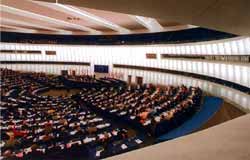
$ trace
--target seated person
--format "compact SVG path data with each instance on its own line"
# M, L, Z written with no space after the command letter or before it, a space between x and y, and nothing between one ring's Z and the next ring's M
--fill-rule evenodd
M87 132L91 135L97 132L97 127L92 123L91 122L90 126L87 127Z

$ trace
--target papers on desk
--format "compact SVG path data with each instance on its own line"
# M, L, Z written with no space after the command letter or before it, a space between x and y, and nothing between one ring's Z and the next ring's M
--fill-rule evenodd
M40 136L39 135L39 140L41 140L46 136L44 135Z
M124 115L128 112L124 111L123 111L120 113L120 115Z
M113 136L112 135L111 133L108 133L108 136L109 138Z
M32 152L31 147L27 148L24 149L25 154L29 154L27 153Z
M88 123L85 121L80 121L80 124L85 125Z
M37 124L40 126L41 126L45 125L47 122L43 122L41 123Z
M104 134L100 134L98 135L99 139L101 139L105 137Z
M89 120L90 123L102 121L104 119L100 118L95 118L91 120Z
M57 124L61 121L58 120L56 120L51 123L56 124Z
M103 129L101 128L109 127L111 125L108 123L104 123L106 124L102 124L95 126L99 129Z
M157 116L156 118L155 116L155 120L156 122L160 122L160 118L161 120L160 116Z
M22 120L13 120L14 123L18 123L23 121Z
M30 122L34 120L31 119L27 119L26 122Z
M0 147L2 148L5 144L5 142L3 141L0 142Z
M33 99L29 97L25 97L25 99L29 100Z
M12 106L18 106L18 104L12 104Z
M118 132L116 131L112 131L112 133L114 136L118 135Z
M71 131L70 134L71 135L75 135L77 133L76 129L75 131Z
M81 115L85 115L87 113L83 112L78 113Z
M123 150L128 148L127 145L123 144L122 143L121 147Z
M23 158L24 155L23 152L18 152L20 153L16 153L15 156L19 158Z
M45 148L39 148L35 150L45 153L46 149L45 151Z
M94 114L92 115L87 115L87 118L92 118L90 117L96 116Z
M108 127L112 124L109 123L106 123L105 126Z
M130 120L131 118L132 120L136 118L136 116L130 116Z
M37 142L38 140L38 138L36 136L33 140L33 142ZM28 138L27 137L27 139L28 139Z
M50 149L54 147L54 145L50 145L49 147L48 145L48 149Z
M111 113L117 112L117 109L114 109L109 112Z
M66 145L62 144L58 146L61 148L62 151L65 147L65 146Z
M31 118L35 116L35 114L31 114L33 115L27 115L28 118Z
M141 144L143 142L139 139L137 139L134 141L138 144Z
M96 140L96 138L92 138L86 137L83 141L84 144L89 143Z
M104 149L100 149L102 150L96 151L96 157L100 157L101 151L102 153Z
M59 129L64 126L62 125L57 126L58 130Z
M81 116L77 119L82 120L86 117L85 116Z
M40 129L35 130L35 133L39 133L43 131L45 129L38 128Z
M74 127L75 125L75 123L71 123L70 122L69 127Z
M101 124L99 125L95 126L99 129L105 128L105 124Z
M10 128L7 126L0 126L0 129L3 130L8 130Z
M145 126L151 123L151 120L147 120L144 124L143 122L143 126Z
M8 100L15 102L18 101L16 99L12 98L8 98Z
M79 140L77 141L75 141L67 143L68 144L66 145L70 147L75 144L81 145L83 143ZM68 148L69 147L67 147L67 148Z
M15 89L10 90L9 92L7 92L5 96L10 96L13 91L14 93Z

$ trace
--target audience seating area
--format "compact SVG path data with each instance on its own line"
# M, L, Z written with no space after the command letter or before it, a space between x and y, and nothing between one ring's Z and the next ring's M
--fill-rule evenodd
M180 125L186 120L192 116L198 110L200 105L202 92L199 88L192 87L188 88L184 86L177 87L169 86L165 88L156 87L152 86L139 86L131 87L131 86L123 88L121 86L118 88L103 88L97 91L96 89L89 90L85 89L84 91L80 93L82 100L96 111L104 115L109 115L109 117L120 120L126 123L129 123L135 127L150 134L156 137L167 132L176 127Z
M110 78L95 79L95 77L87 77L87 82L91 87L83 88L81 92L70 97L56 96L42 96L37 94L45 89L63 85L68 88L73 86L65 86L69 80L73 84L84 84L86 78L82 77L59 78L55 76L42 73L34 73L14 71L6 69L0 69L1 79L1 114L0 118L1 128L1 158L20 158L31 159L35 157L38 159L70 159L72 154L79 155L80 159L98 159L117 154L144 146L145 137L143 135L158 137L181 125L199 111L202 98L202 90L196 87L176 86L169 86L159 87L152 85L133 86L126 85L122 81ZM129 133L128 129L120 124L129 124L136 130L135 134ZM103 84L96 86L96 82Z

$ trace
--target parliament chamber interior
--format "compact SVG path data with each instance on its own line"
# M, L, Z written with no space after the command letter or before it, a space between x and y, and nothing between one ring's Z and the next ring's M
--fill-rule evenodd
M197 160L209 160L213 159L224 160L241 160L250 159L250 118L249 114L250 110L250 4L244 0L232 1L203 1L191 0L186 2L179 0L152 1L148 0L126 0L122 1L108 0L103 1L93 0L78 1L56 0L2 0L0 6L1 18L0 22L1 32L0 59L0 108L1 112L0 116L1 130L0 145L1 151L0 159L7 160L25 159L52 160L66 160L70 159L83 160L108 159L113 160L135 160L139 159L150 160L155 159L163 160L167 159L178 160L188 159Z

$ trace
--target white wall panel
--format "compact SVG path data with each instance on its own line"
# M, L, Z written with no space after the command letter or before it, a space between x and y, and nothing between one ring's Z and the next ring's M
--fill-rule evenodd
M53 65L35 64L0 64L0 67L3 68L7 68L15 70L23 71L38 72L43 72L51 74L61 74L61 70L76 70L76 74L80 74L84 73L86 74L88 69L88 73L90 68L89 66L69 65Z

